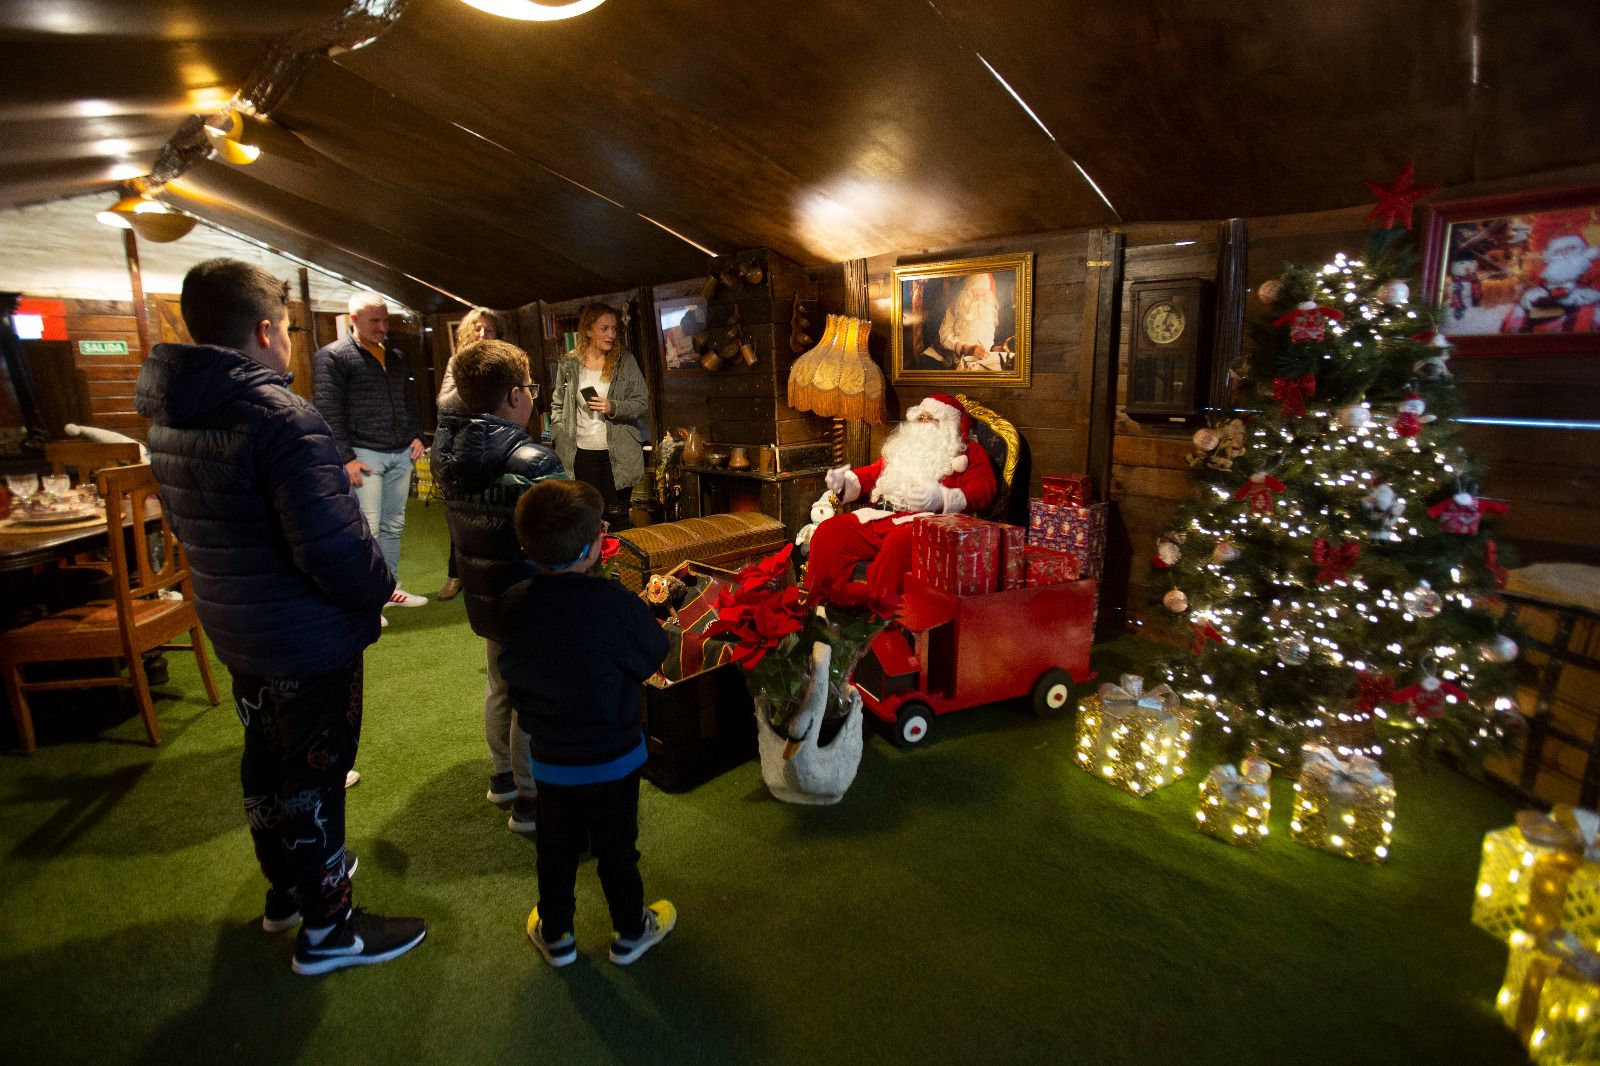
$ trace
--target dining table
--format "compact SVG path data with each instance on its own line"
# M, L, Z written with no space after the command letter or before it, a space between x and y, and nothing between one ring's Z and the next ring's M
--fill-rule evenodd
M94 599L108 594L84 582L96 575L79 569L61 567L106 546L107 520L102 509L98 520L31 526L0 518L0 630L26 624L88 596ZM162 514L159 502L154 496L146 501L144 520L147 528L159 522ZM135 516L124 513L123 530L131 529Z

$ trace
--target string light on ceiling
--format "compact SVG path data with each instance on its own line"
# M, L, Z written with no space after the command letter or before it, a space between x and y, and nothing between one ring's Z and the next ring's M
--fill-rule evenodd
M462 0L470 6L496 16L525 21L558 21L583 15L600 6L605 0L571 0L565 3L543 3L532 0Z

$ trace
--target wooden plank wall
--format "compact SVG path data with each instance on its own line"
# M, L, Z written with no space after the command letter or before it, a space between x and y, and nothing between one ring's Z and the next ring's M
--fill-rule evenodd
M1159 279L1200 278L1217 281L1221 231L1216 221L1162 223L1123 226L1126 244L1117 347L1116 416L1113 431L1111 497L1115 503L1110 521L1102 611L1114 618L1121 602L1126 623L1143 627L1152 639L1161 639L1168 634L1167 614L1158 601L1170 586L1150 564L1157 536L1169 527L1177 507L1191 492L1186 460L1195 426L1133 420L1121 411L1126 402L1131 310L1128 288L1132 283Z
M135 385L144 354L139 341L132 301L122 301L65 299L68 337L75 366L86 382L88 407L84 414L91 424L145 440L149 422L134 411ZM79 353L77 343L82 340L126 341L128 350L126 355L88 355ZM161 298L152 293L148 298L153 322L155 301Z

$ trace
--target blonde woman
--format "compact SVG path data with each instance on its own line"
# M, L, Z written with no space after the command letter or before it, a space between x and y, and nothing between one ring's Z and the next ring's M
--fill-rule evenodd
M486 307L473 307L463 318L458 326L455 337L455 352L475 342L500 339L499 321L496 313ZM438 413L464 410L454 380L454 354L447 364L437 400ZM459 578L455 548L452 542L447 568L447 579L436 596L441 601L453 599L461 592L462 584Z
M577 350L559 363L551 403L551 428L557 454L576 480L584 481L600 491L615 528L627 528L627 504L632 486L642 478L644 469L639 423L647 411L648 393L644 378L633 356L622 349L618 314L608 304L590 303L580 313Z

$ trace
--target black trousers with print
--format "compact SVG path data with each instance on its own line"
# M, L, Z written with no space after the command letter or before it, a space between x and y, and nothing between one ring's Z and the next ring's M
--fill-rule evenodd
M614 930L629 939L643 932L643 883L638 867L637 820L640 774L636 770L623 779L579 786L560 786L538 781L536 845L540 919L547 939L555 939L573 930L576 876L585 844L593 852Z
M363 665L360 655L339 670L311 679L271 679L233 672L233 697L245 734L241 771L245 811L260 868L274 890L289 893L298 904L307 928L321 928L343 919L350 908L350 879L345 870L345 777L356 758L362 717Z

